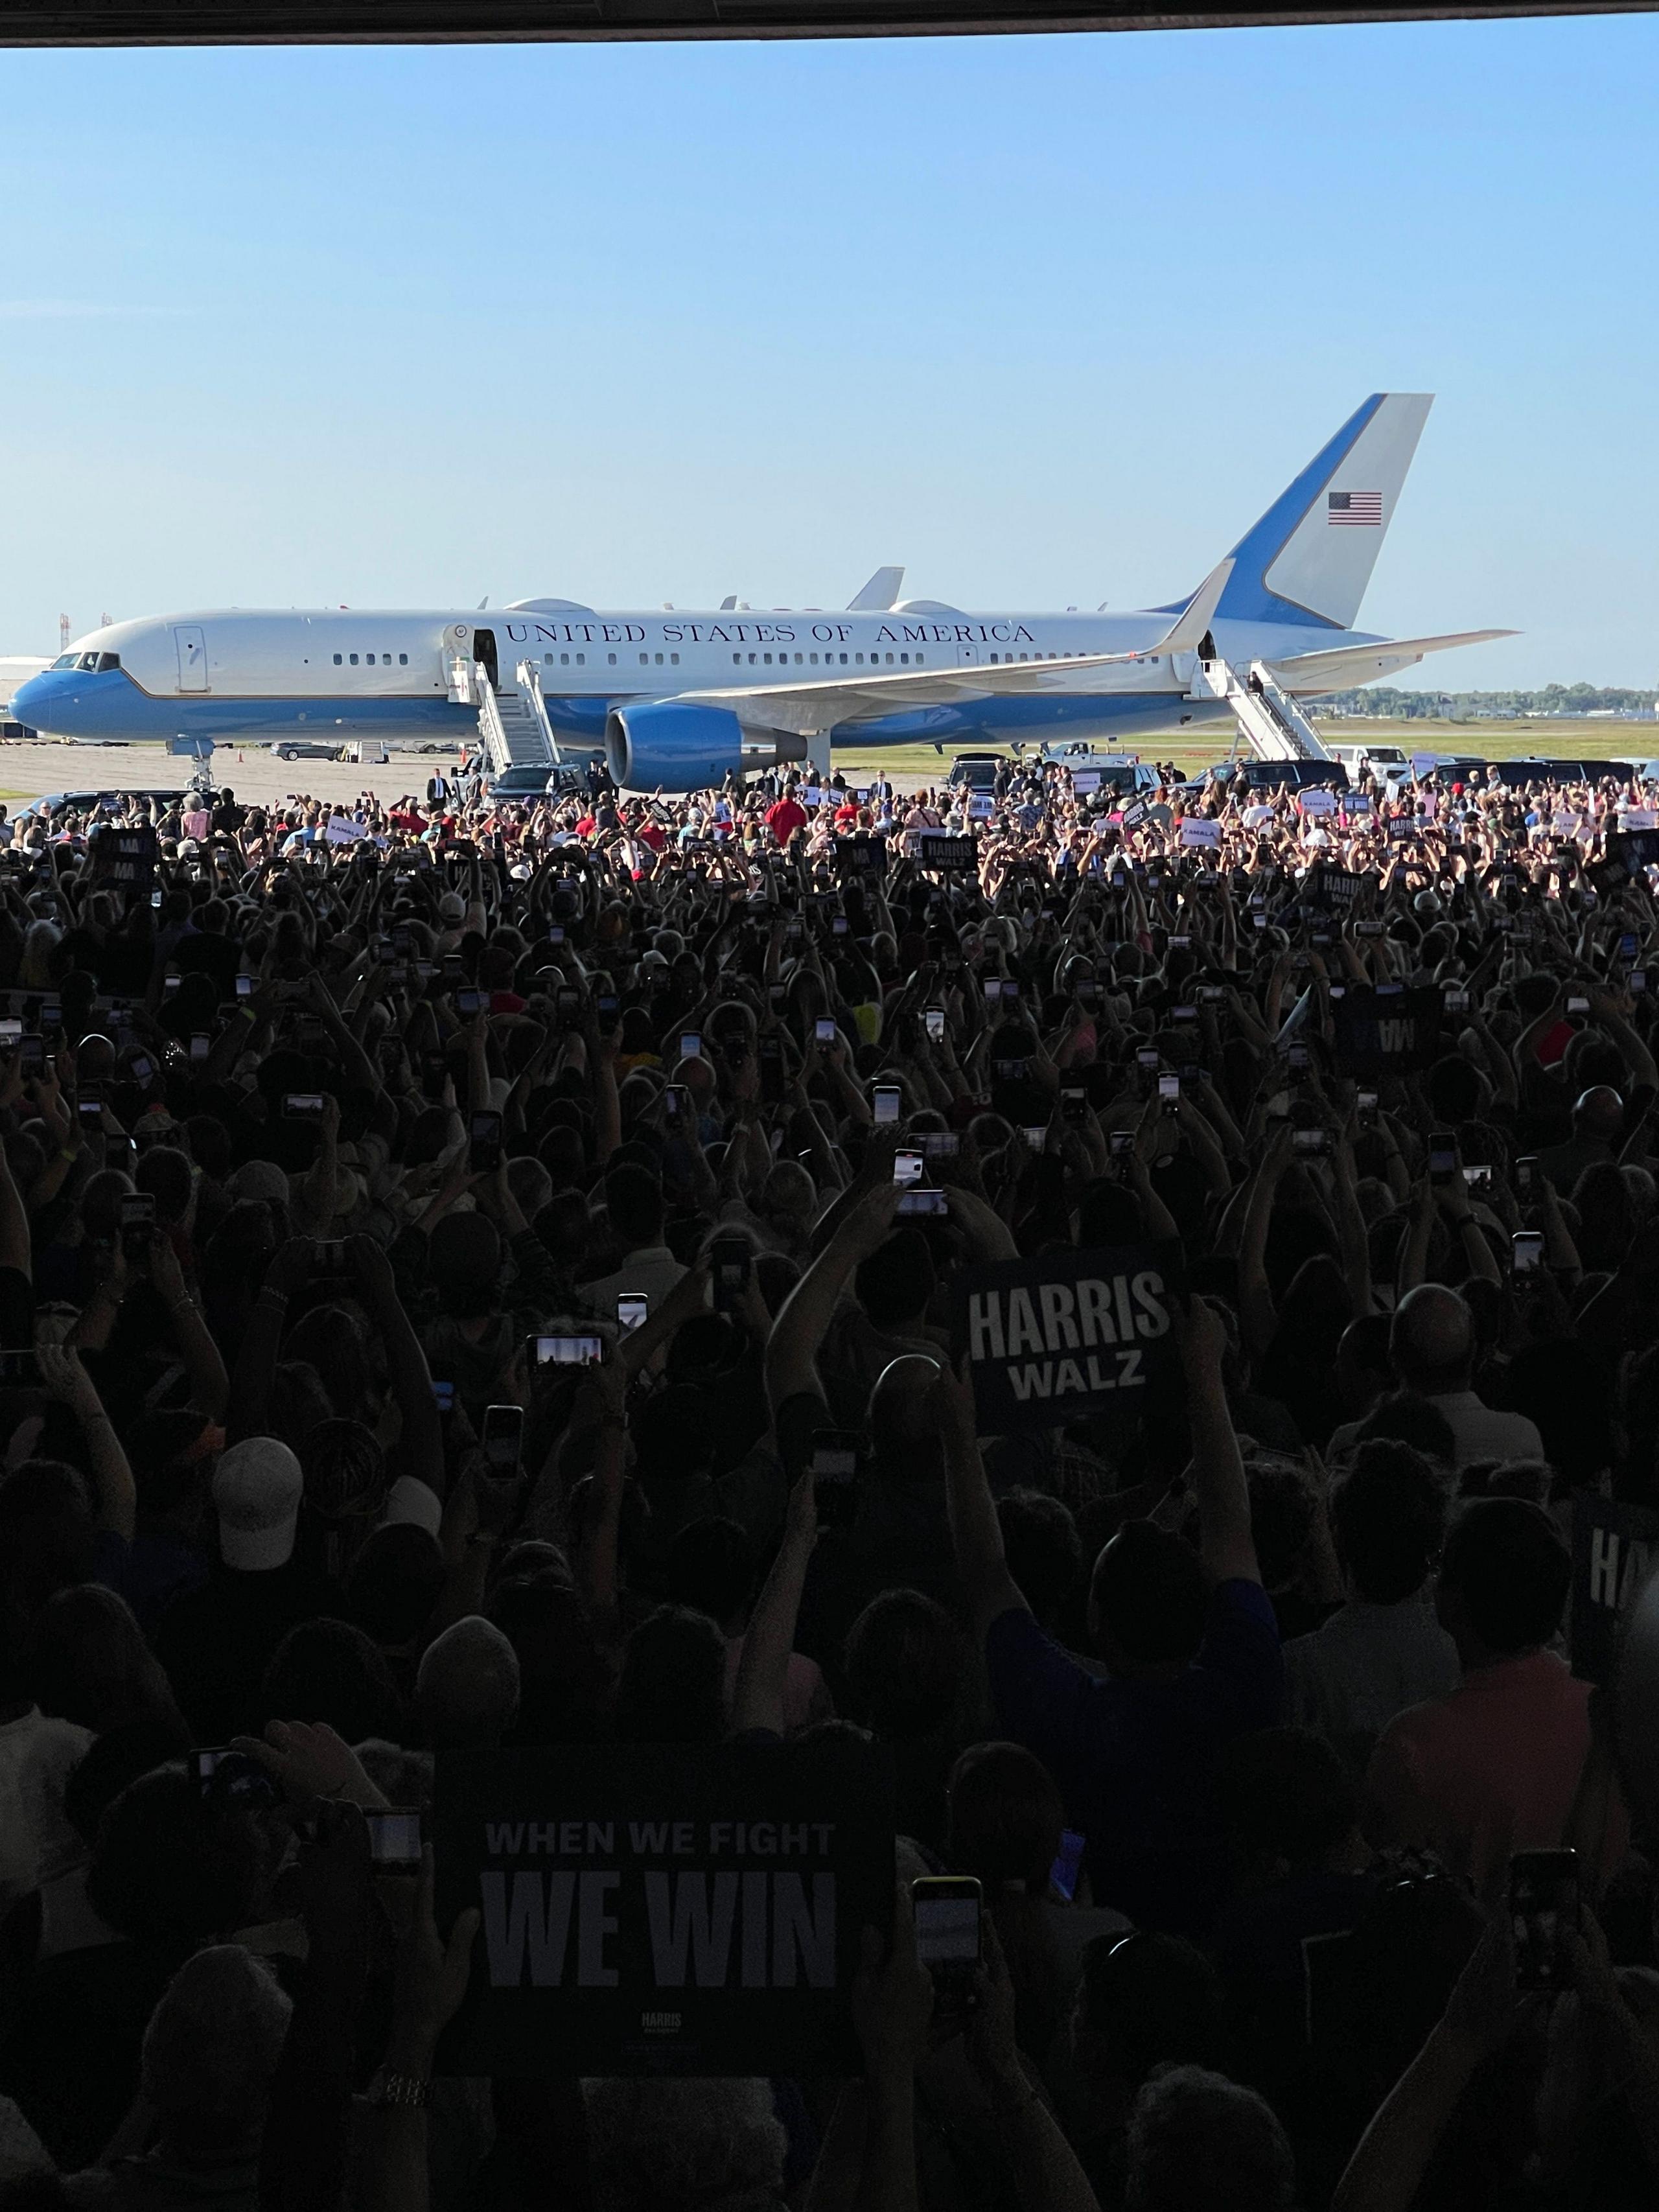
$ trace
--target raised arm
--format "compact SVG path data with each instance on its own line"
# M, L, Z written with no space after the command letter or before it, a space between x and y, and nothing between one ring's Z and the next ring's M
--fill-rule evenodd
M1002 1532L979 1449L972 1386L943 1365L929 1390L927 1406L942 1438L945 1467L947 1515L959 1577L981 1639L990 1623L1009 1611L1031 1609L1007 1568Z
M845 1286L860 1262L883 1244L891 1230L900 1193L890 1181L866 1190L848 1211L827 1244L797 1284L776 1317L765 1352L765 1384L773 1413L792 1395L821 1389L814 1361Z
M1193 1449L1193 1480L1199 1504L1200 1559L1212 1582L1239 1579L1259 1583L1261 1578L1252 1532L1249 1502L1243 1461L1222 1379L1226 1334L1221 1318L1204 1299L1194 1296L1176 1327L1188 1396Z

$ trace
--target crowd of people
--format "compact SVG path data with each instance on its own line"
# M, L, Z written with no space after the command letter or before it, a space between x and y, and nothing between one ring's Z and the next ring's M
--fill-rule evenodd
M228 789L27 813L0 836L0 2209L144 2212L1602 2212L1659 2202L1659 1747L1635 1739L1570 1640L1571 1530L1583 1504L1659 1509L1659 1072L1646 964L1659 951L1643 788L1421 781L1298 791L1175 777L1133 801L1066 767L1011 763L980 793L786 773L671 800L590 787L525 805L444 778L394 803L240 805ZM441 2061L479 1940L477 1911L440 1917L443 1867L375 1856L376 1815L429 1806L446 1753L736 1742L799 1765L854 1741L884 1747L896 1805L893 1911L864 1930L846 2073L836 2077L456 2076ZM1153 1244L1182 1254L1173 1356L1139 1408L988 1432L951 1318L962 1268ZM978 1884L978 1963L948 1989L919 1953L915 1881ZM1435 1004L1398 1073L1357 1064L1343 1002ZM1515 1909L1516 1858L1559 1885L1541 1918ZM826 1439L854 1468L830 1510Z

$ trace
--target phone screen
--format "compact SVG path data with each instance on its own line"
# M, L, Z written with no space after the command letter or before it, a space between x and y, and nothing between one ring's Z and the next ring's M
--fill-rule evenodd
M913 1188L902 1191L896 1211L898 1218L938 1217L948 1214L948 1194L941 1189Z
M525 1415L523 1408L514 1404L495 1404L485 1409L481 1441L489 1473L498 1480L515 1472L519 1466Z
M684 1060L694 1059L701 1056L702 1048L702 1038L700 1033L686 1032L680 1035L679 1041L679 1057Z
M1069 1904L1074 1899L1086 1846L1085 1838L1079 1832L1067 1829L1062 1831L1060 1850L1050 1869L1049 1881L1057 1893Z
M1517 1275L1534 1271L1541 1265L1544 1243L1542 1232L1535 1231L1522 1231L1515 1233L1512 1238L1512 1271Z
M599 1364L603 1358L603 1339L597 1334L574 1335L538 1335L529 1340L533 1366ZM618 1300L619 1317L623 1300Z
M902 1188L908 1188L921 1182L924 1170L924 1157L920 1152L903 1151L896 1154L893 1170L893 1182Z
M1431 1182L1449 1182L1458 1172L1456 1140L1454 1133L1447 1131L1435 1131L1431 1133L1429 1143L1429 1175Z
M648 1316L648 1298L647 1294L625 1292L618 1295L617 1302L617 1318L619 1329L624 1334L630 1334L644 1323Z
M422 1822L419 1809L366 1809L364 1815L374 1863L382 1867L419 1868L422 1857Z
M978 1965L981 1950L980 1884L975 1880L953 1878L921 1878L911 1885L918 1960L932 1972L949 1976L964 1974Z
M901 1091L898 1086L876 1085L872 1091L873 1120L876 1126L895 1126L900 1120Z
M837 1024L832 1018L818 1018L815 1023L815 1040L821 1044L835 1042L837 1032Z
M1568 1850L1517 1853L1510 1862L1509 1901L1515 1953L1516 1987L1529 1991L1563 1987L1569 1976L1564 1939L1578 1928L1579 1899L1577 1852Z
M469 1170L474 1174L493 1173L500 1165L502 1155L501 1137L502 1115L495 1110L478 1110L471 1115L469 1127Z
M1162 1108L1171 1110L1179 1099L1180 1091L1179 1077L1176 1074L1163 1074L1158 1078L1158 1094Z
M939 1008L928 1008L925 1016L926 1032L930 1040L938 1041L943 1038L945 1032L945 1012Z

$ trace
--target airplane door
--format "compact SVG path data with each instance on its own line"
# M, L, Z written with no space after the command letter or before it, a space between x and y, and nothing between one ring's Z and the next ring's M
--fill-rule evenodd
M474 658L483 666L493 690L499 691L501 688L496 640L493 629L479 629L474 631Z
M208 690L207 666L204 631L200 625L175 625L174 635L178 668L178 687L180 691L202 692Z
M963 645L958 647L959 665L978 665L979 657L976 647L970 645Z

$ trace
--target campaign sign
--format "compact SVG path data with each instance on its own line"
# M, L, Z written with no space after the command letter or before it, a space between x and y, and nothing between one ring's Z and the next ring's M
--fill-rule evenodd
M943 872L975 872L979 863L978 842L973 836L956 836L940 831L925 830L914 834L915 857L921 867Z
M1433 1065L1438 1054L1443 995L1438 988L1426 987L1416 989L1352 989L1333 1007L1334 1055L1337 1071L1346 1076L1382 1079L1419 1072Z
M438 1754L433 1825L438 1917L444 1929L468 1906L482 1914L467 1996L441 2048L440 2071L465 2075L843 2073L858 2070L847 2009L865 1925L888 1927L894 1887L893 1796L890 1757L873 1743L835 1740L809 1744L598 1745Z
M1223 824L1218 820L1205 817L1190 817L1183 818L1181 826L1181 842L1183 846L1218 849L1223 841Z
M1634 879L1648 866L1659 865L1659 830L1643 830L1622 834L1610 832L1605 839L1603 860L1599 869L1590 871L1601 888L1600 871L1606 871L1609 887L1620 882Z
M1364 877L1357 872L1322 864L1310 870L1304 885L1304 896L1309 902L1332 913L1346 914L1355 906L1364 888Z
M835 840L835 859L837 870L843 874L878 874L884 872L887 865L887 848L884 840L873 836L857 836Z
M977 1427L982 1436L1055 1425L1087 1416L1107 1414L1131 1424L1144 1408L1149 1382L1175 1354L1172 1304L1182 1280L1180 1246L1165 1243L1083 1250L1066 1249L959 1273L954 1278L953 1343L957 1357L967 1356L975 1395Z
M1652 1565L1659 1560L1659 1511L1612 1501L1590 1492L1577 1492L1572 1501L1572 1577L1570 1644L1573 1674L1600 1684L1612 1680L1624 1620L1645 1583Z
M350 817L336 815L330 817L325 828L325 841L331 845L353 845L368 835L367 825Z
M1148 802L1143 799L1134 799L1123 807L1121 817L1121 828L1126 833L1138 828L1147 817L1149 812Z
M1102 772L1098 769L1079 769L1073 772L1072 781L1074 793L1080 795L1086 795L1096 792L1101 787Z
M88 842L92 878L99 884L114 887L135 895L148 895L152 889L158 852L158 832L153 825L121 828L110 823L94 831Z

